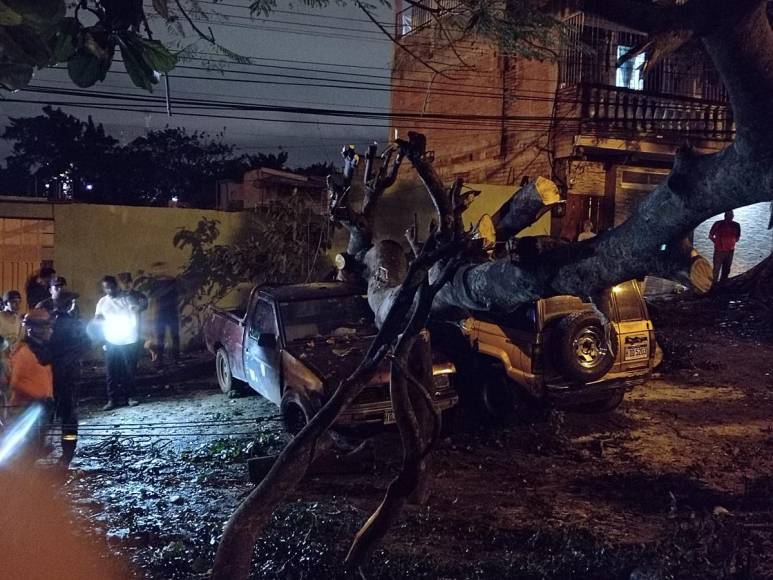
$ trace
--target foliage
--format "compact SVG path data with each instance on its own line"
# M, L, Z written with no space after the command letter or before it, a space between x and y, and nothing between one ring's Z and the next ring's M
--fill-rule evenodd
M12 118L2 134L3 139L14 141L12 153L7 159L8 172L18 180L24 173L37 179L48 190L57 189L60 197L82 199L87 201L92 199L91 193L97 191L111 191L116 185L116 170L120 165L118 141L105 133L102 125L95 125L90 117L83 121L50 107L43 107L43 115L25 118Z
M43 190L52 196L80 201L108 203L166 205L174 198L182 205L208 207L213 205L215 181L219 179L241 179L245 171L257 167L283 169L288 159L288 153L234 155L234 148L222 142L220 134L213 136L205 132L189 132L178 127L150 131L125 145L108 135L101 124L94 124L90 117L86 122L47 105L39 116L11 118L0 138L13 141L12 153L7 159L7 168L0 171L0 180L4 191L27 192L31 181L37 182L37 192Z
M168 32L184 36L191 33L211 46L216 52L244 65L250 61L220 44L208 24L228 21L227 16L203 10L199 0L153 0L148 7L140 0L82 0L69 4L64 0L0 0L0 86L10 90L21 89L30 83L34 70L66 62L71 82L80 87L89 87L104 80L118 52L131 81L138 87L151 91L162 75L176 67L179 55L153 37L149 16L162 20ZM562 28L559 22L545 13L543 0L473 0L456 5L451 19L444 19L444 35L450 43L455 36L460 39L470 34L479 34L498 41L505 50L536 57L556 56L551 47L552 30ZM277 8L277 0L252 0L249 4L250 13L255 17L268 16ZM358 0L334 0L337 5L351 5L369 14L377 6ZM301 6L323 8L331 4L331 0L302 0ZM377 4L389 6L388 0L379 0ZM427 8L437 16L437 8Z
M104 80L118 48L130 78L136 86L150 91L161 75L176 66L177 58L167 47L152 37L141 0L80 0L69 12L66 0L1 0L0 6L0 86L10 90L20 89L29 84L35 69L66 63L70 78L78 87L88 87ZM170 17L166 0L154 0L153 5L159 15Z
M223 175L229 163L233 161L233 147L212 138L205 132L189 132L184 129L167 127L161 130L155 130L135 139L120 151L124 163L122 189L125 193L144 203L155 204L164 204L175 198L181 203L202 207L212 205L214 198L214 182Z
M446 25L451 36L472 34L491 39L499 44L503 52L510 52L532 58L557 58L557 41L565 26L552 15L544 10L543 3L532 0L479 0L474 2L464 3L459 11L455 10L453 19Z
M244 232L231 243L220 243L220 221L203 217L194 229L179 229L173 240L175 247L190 251L190 256L181 275L192 289L184 299L190 318L200 319L200 315L208 305L216 303L241 284L294 283L317 279L333 267L324 252L330 247L330 234L326 217L315 213L309 208L301 194L295 194L286 200L280 200L265 208L257 208L251 211Z

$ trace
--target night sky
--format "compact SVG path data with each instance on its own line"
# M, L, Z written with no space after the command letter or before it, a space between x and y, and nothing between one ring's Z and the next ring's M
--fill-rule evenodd
M389 108L389 70L393 45L357 6L331 6L325 9L314 9L280 0L277 11L269 18L250 19L247 0L228 0L216 3L201 1L201 7L209 14L210 22L196 21L204 29L211 27L217 40L228 49L253 60L247 65L236 64L201 39L190 49L192 58L180 63L170 76L173 117L167 117L163 101L165 93L163 80L151 94L160 101L151 103L126 100L127 96L148 97L148 93L132 86L121 63L114 62L105 82L83 90L71 83L64 68L38 71L30 89L3 96L18 102L0 101L0 124L5 125L9 116L35 116L46 103L61 103L66 112L103 123L108 132L125 143L149 129L177 126L214 133L224 132L223 140L236 146L237 153L278 152L280 146L289 152L289 166L325 160L338 160L342 143L364 144L373 140L384 141L387 137L386 120L359 119L356 112L387 112ZM327 116L271 111L248 111L233 109L244 105L309 107L351 112L353 116ZM182 49L197 39L187 26L185 37L170 36L163 21L157 18L150 21L156 37ZM381 7L375 15L389 30L393 29L391 8ZM11 150L9 144L0 140L0 158L5 158ZM73 91L77 94L53 94L40 91ZM175 103L175 98L202 102ZM217 15L228 15L226 23Z

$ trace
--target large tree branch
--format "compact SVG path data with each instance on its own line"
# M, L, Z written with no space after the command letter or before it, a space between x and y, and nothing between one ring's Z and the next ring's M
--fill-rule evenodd
M773 147L773 115L770 110L773 97L773 33L767 13L767 0L734 0L730 2L712 0L714 25L703 37L703 41L729 93L736 124L736 135L735 146L743 149L745 153L768 155Z
M531 268L525 268L506 259L480 264L470 264L458 270L451 281L437 295L435 307L457 306L474 310L511 311L523 303L547 296L565 294L588 296L617 283L656 272L662 274L684 268L684 263L673 261L671 252L661 250L662 244L677 244L685 233L710 217L729 209L773 198L773 155L747 157L732 146L720 153L699 157L688 151L680 153L671 176L642 202L632 216L620 226L586 242L570 245L542 255L538 264Z

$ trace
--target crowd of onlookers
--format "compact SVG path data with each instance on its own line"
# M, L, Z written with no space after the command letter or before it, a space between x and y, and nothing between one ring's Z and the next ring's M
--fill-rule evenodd
M25 289L27 309L22 313L23 296L19 290L8 290L2 297L0 316L0 422L20 416L28 410L36 409L41 425L61 424L62 465L68 466L74 455L78 432L77 377L81 362L96 345L104 349L107 398L104 411L123 405L137 406L135 383L137 364L145 348L150 354L151 360L159 367L164 365L166 337L171 337L171 358L177 363L180 355L178 296L175 277L159 275L146 277L142 292L136 288L130 272L104 276L101 282L102 296L97 302L93 318L87 321L82 319L77 294L68 289L66 279L50 268L43 268L28 280ZM152 303L154 310L153 324L144 333L142 326L143 314ZM35 457L43 440L39 436L29 455Z

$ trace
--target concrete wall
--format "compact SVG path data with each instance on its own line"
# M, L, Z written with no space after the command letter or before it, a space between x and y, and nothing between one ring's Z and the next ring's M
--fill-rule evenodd
M217 243L227 243L234 240L242 228L244 216L239 213L192 209L75 204L53 206L55 232L54 264L58 273L65 276L71 289L81 295L80 304L84 318L92 316L96 302L101 296L100 281L104 275L127 271L137 276L140 271L150 272L153 263L163 262L167 273L173 275L179 273L189 257L189 250L174 248L173 237L180 228L194 228L203 217L220 220L220 237ZM193 329L183 327L183 343L191 339Z

